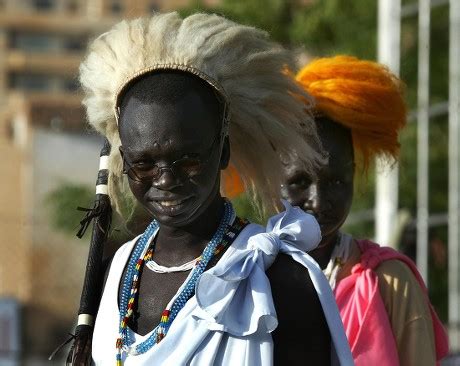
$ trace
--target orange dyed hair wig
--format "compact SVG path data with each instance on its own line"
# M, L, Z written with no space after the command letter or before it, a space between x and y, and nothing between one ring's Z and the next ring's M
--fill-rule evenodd
M400 131L406 123L406 106L404 100L404 84L384 66L376 62L360 60L354 57L344 56L317 59L300 70L295 79L316 99L316 112L327 117L351 130L355 156L362 159L363 166L366 170L372 160L377 154L386 157L393 161L397 159L399 148L398 136Z
M230 164L222 173L223 187L223 193L226 197L231 199L236 197L244 192L244 185L242 179L234 165Z

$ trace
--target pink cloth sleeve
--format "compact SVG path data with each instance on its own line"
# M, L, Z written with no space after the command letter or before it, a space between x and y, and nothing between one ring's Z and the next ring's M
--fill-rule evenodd
M385 308L378 287L378 279L375 273L371 270L355 266L351 275L340 281L336 288L335 294L340 313L345 327L345 331L348 338L356 366L367 366L375 363L381 366L395 366L399 365L399 359L395 341Z
M421 287L429 304L433 323L437 361L441 360L448 352L448 339L443 326L429 301L426 287L415 265L409 258L390 248L381 246L366 240L361 240L357 242L362 253L360 262L353 267L351 275L340 281L335 290L335 295L356 365L368 365L372 362L378 362L379 366L392 366L399 365L398 352L387 313L378 288L378 278L374 270L381 262L392 259L400 260L410 268Z

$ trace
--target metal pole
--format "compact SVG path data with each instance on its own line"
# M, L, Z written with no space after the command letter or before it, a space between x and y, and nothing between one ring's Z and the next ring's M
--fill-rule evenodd
M459 146L460 142L460 1L456 0L450 0L450 36L449 59L449 207L448 228L449 278L448 276L449 304L450 346L452 352L460 350L460 150Z
M418 14L419 10L419 6L418 2L413 2L407 4L403 6L401 12L401 16L402 18L406 18L414 16ZM438 7L446 5L448 5L450 0L431 0L431 4L430 5L432 9Z
M391 241L396 225L398 209L398 176L399 170L396 164L391 170L385 165L382 160L377 159L375 216L375 234L376 240L379 244L395 246ZM400 59L401 13L401 0L379 0L378 5L378 61L387 65L395 75L399 75Z
M8 53L7 46L7 35L5 29L0 29L0 109L6 105L8 90L7 92L8 85L8 81L6 57Z
M418 92L417 133L418 137L417 144L417 266L426 284L428 285L428 244L429 186L429 106L430 101L429 94L430 25L430 0L419 0L418 25L419 40L418 47Z

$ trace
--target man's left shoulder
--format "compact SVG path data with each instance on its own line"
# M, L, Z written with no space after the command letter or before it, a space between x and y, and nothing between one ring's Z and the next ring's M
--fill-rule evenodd
M297 289L307 291L312 288L316 292L313 286L308 270L304 266L297 262L288 255L280 253L277 257L272 265L268 268L266 272L272 286L281 286L287 289Z

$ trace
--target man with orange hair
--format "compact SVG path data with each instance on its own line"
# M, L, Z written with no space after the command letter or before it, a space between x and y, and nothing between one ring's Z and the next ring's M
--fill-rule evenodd
M318 247L310 253L319 263L329 280L336 298L356 365L371 365L378 362L380 366L411 365L433 365L446 355L448 348L447 336L429 301L425 285L413 262L408 258L389 248L382 247L368 240L359 240L339 231L350 210L353 194L353 181L356 164L365 172L371 161L377 156L385 156L390 163L396 160L399 152L398 134L405 124L406 116L402 82L385 67L377 63L345 56L317 59L305 67L297 74L297 80L316 100L316 123L323 147L328 156L327 160L314 177L303 169L294 157L287 158L283 171L282 195L293 204L314 215L320 224L323 239Z

